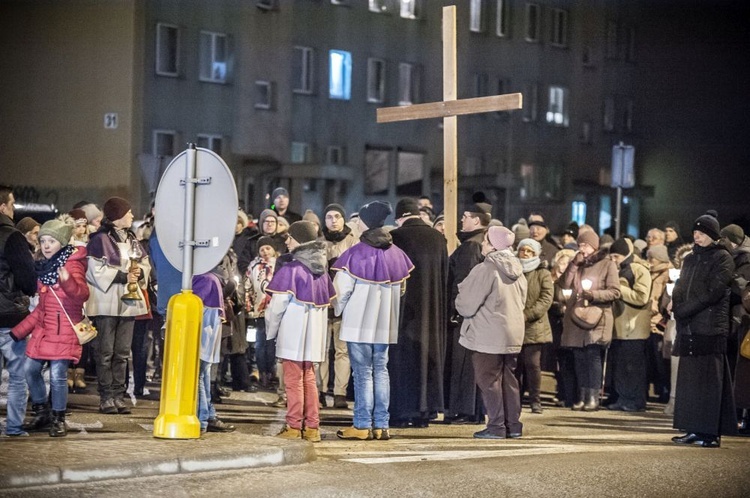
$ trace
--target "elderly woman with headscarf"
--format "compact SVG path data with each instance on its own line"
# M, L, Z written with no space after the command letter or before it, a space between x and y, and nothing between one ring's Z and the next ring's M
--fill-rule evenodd
M516 376L519 380L519 387L524 379L529 393L529 401L532 413L540 414L543 412L541 404L541 355L544 345L552 342L552 333L548 313L553 301L554 287L550 273L545 267L540 257L541 253L541 244L534 239L528 238L521 241L518 245L517 255L520 260L528 285L528 290L524 307L525 333Z

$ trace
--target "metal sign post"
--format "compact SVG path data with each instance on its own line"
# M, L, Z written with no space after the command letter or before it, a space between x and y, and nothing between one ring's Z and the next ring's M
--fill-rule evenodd
M615 238L619 240L621 231L622 188L631 188L635 186L634 163L634 147L621 142L617 145L613 146L612 153L612 163L611 186L617 189L616 209L615 220Z
M168 306L160 411L154 423L153 437L172 439L194 439L200 437L200 424L196 415L200 346L203 312L203 302L191 291L193 275L207 272L219 264L233 242L237 215L237 192L231 172L222 159L212 151L189 144L188 149L174 158L165 171L156 194L156 230L165 256L171 265L182 272L182 293L171 297Z

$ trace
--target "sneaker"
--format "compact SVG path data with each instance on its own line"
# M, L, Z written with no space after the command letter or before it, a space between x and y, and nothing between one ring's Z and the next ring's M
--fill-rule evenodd
M369 440L373 439L373 434L372 430L368 429L359 429L355 427L348 427L350 428L342 429L337 431L337 437L347 440Z
M348 404L346 400L346 396L342 395L334 395L334 403L333 407L337 409L347 409L349 408Z
M121 398L116 398L112 401L116 409L117 413L122 414L130 414L131 412L131 407Z
M321 442L321 437L319 428L305 428L302 434L303 439L314 443L317 442Z
M21 431L23 432L13 433L9 433L3 432L0 436L0 437L5 438L25 437L29 437L29 433L25 431Z
M118 410L112 398L108 398L107 400L101 401L99 409L100 413L105 414L117 414Z
M376 428L372 430L373 438L373 439L378 440L388 440L390 439L389 428L381 429Z
M540 403L532 403L531 406L531 413L537 414L541 414L543 413L543 409Z
M501 435L491 432L489 428L476 432L473 435L474 438L481 439L506 439L505 435Z
M234 425L228 424L224 422L217 418L211 418L208 420L207 431L210 432L217 432L226 433L233 432L237 429Z
M277 400L270 405L277 408L286 408L287 406L287 402L285 397L281 395L279 395Z
M512 439L517 439L522 437L522 433L521 432L517 432L515 433L509 433L507 434L507 438Z
M302 430L293 428L286 426L275 436L285 439L302 439Z

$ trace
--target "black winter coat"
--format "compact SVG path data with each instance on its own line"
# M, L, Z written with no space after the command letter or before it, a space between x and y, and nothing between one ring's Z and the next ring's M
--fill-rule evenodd
M677 350L680 355L697 355L721 353L725 352L726 341L694 338L688 336L710 336L726 338L729 331L729 297L734 265L731 255L722 245L713 244L707 247L695 246L692 253L685 258L680 277L676 284L673 294L673 309L677 326Z
M450 316L455 315L455 300L458 294L458 284L464 280L475 266L484 260L482 253L482 244L487 228L483 228L470 232L459 232L458 236L460 243L459 247L452 253L449 259L449 264L448 281Z

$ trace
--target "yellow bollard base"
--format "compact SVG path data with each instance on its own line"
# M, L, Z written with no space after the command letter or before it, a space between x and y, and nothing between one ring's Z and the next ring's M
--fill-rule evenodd
M200 423L196 415L186 415L164 414L157 416L154 422L153 437L167 439L196 439L200 438Z

